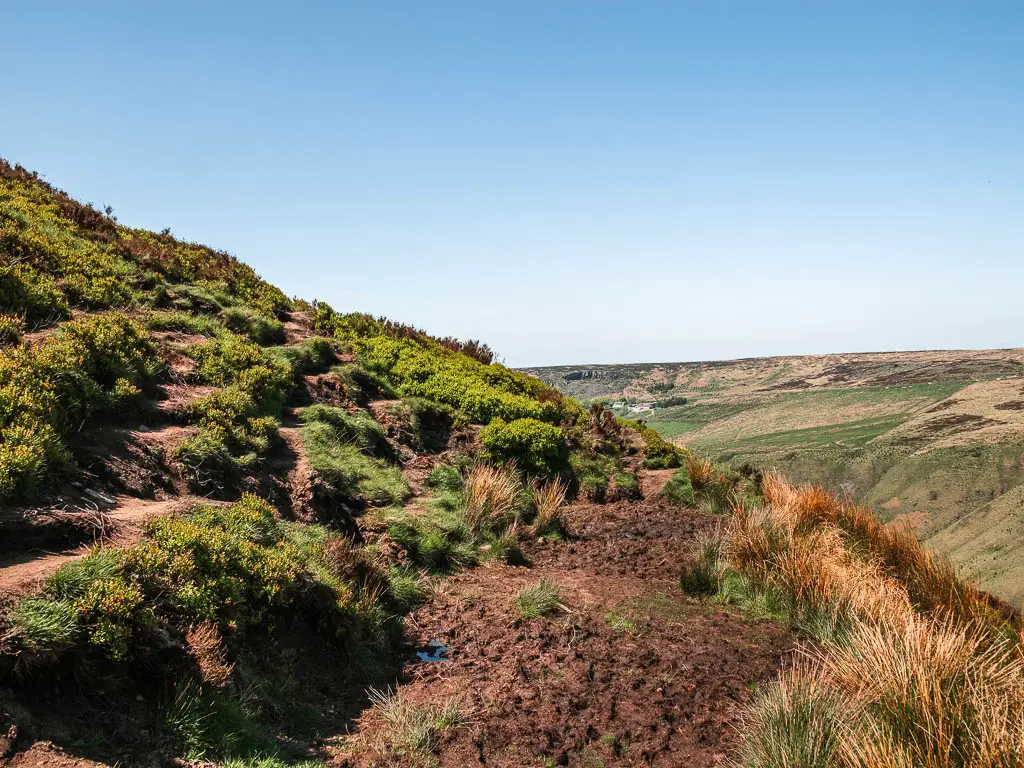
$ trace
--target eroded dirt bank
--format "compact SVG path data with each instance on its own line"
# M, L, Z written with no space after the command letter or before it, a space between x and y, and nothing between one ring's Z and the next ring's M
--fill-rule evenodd
M530 567L486 566L449 579L409 621L410 634L421 649L443 645L449 661L411 661L401 691L411 703L440 705L453 699L458 701L466 724L443 732L434 758L442 766L711 766L723 764L736 742L739 710L757 683L773 675L794 643L791 634L774 622L749 620L735 612L707 606L685 596L678 588L679 563L699 532L717 523L714 518L654 501L575 506L568 510L568 526L574 537L568 542L530 541L523 547ZM332 763L345 766L420 765L423 756L387 754L374 745L378 714L364 715L356 738L326 749ZM559 586L562 607L546 618L524 619L514 605L517 591L544 578Z

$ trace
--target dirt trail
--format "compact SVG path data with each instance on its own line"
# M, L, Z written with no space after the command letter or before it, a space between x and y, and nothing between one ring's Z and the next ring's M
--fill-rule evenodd
M62 552L33 551L25 552L0 560L0 603L37 590L44 579L65 563L85 557L93 546L87 544ZM105 518L105 524L92 543L131 544L141 536L144 523L150 519L171 514L199 500L192 498L177 498L165 500L149 500L130 497L120 497L115 500L116 506L100 514Z
M662 491L671 478L679 469L662 469L660 470L646 470L640 473L640 480L641 492L644 498L654 498Z
M571 507L566 516L572 539L567 542L528 541L523 547L530 567L485 566L445 581L430 601L409 619L409 631L420 651L444 645L448 661L410 661L401 691L411 702L440 704L457 698L467 725L443 732L437 758L440 766L681 766L721 766L735 745L739 711L755 684L774 675L794 641L786 629L772 622L751 620L734 611L704 605L684 595L678 586L681 559L693 548L697 535L718 523L717 518L654 500ZM371 710L360 721L361 732L346 744L328 749L332 763L339 766L415 765L404 758L380 754L370 742L381 725ZM516 592L545 578L559 586L561 607L546 618L524 620L515 607ZM641 475L646 487L656 486L662 478Z
M108 427L95 430L82 444L90 470L85 473L91 480L72 489L72 511L30 509L18 514L17 535L8 522L7 534L18 536L0 559L0 609L16 598L39 589L44 579L65 563L84 557L95 543L131 544L140 537L146 519L167 515L208 500L189 494L182 478L168 475L165 463L180 443L197 432L197 427L176 423L153 425L140 424L133 427ZM189 382L184 378L195 364L176 349L190 343L207 343L206 337L175 331L160 331L150 334L168 345L173 380L160 386L165 398L157 402L153 411L162 419L183 420L192 402L215 391L215 387ZM294 466L274 467L289 477L294 496L309 496L309 469L297 430L285 427L280 431ZM307 313L294 313L285 324L286 345L300 344L311 335ZM35 342L57 331L58 326L25 336ZM73 499L80 497L85 505L98 507L95 511L76 507ZM112 496L108 486L129 493ZM95 488L90 487L102 475L102 482ZM157 498L139 498L131 493Z

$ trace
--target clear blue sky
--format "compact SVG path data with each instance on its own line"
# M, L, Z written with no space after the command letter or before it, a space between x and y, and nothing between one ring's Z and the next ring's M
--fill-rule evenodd
M712 359L761 355L924 348L1024 346L1024 2L706 0L702 2L480 0L409 2L259 3L9 3L4 10L4 84L0 112L0 154L35 170L80 199L113 205L120 220L210 244L238 255L288 293L411 322L438 334L484 339L512 365Z

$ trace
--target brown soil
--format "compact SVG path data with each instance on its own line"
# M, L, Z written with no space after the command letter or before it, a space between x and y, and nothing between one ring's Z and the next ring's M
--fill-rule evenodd
M607 505L579 505L568 511L568 525L575 537L567 543L532 541L523 547L531 567L488 566L448 579L430 602L409 618L409 632L421 649L436 641L449 648L448 662L411 661L401 691L411 702L441 704L455 697L467 724L445 732L436 757L440 766L681 766L720 766L735 746L739 711L754 684L774 675L794 639L774 622L748 620L734 612L706 606L684 595L677 586L681 558L692 548L696 534L716 524L715 518L653 502L621 502ZM369 710L354 738L326 749L335 766L415 765L417 760L381 752L374 736L380 732L379 716ZM514 606L517 591L542 579L558 584L562 607L546 618L523 619Z
M640 480L641 492L644 498L654 498L663 490L665 486L678 469L663 469L659 470L648 470L640 473Z
M89 760L67 754L63 749L48 742L37 742L29 749L13 756L10 760L3 764L5 768L106 768L102 764Z
M284 322L285 344L291 345L299 344L312 335L311 320L308 313L304 312L292 312L288 320Z

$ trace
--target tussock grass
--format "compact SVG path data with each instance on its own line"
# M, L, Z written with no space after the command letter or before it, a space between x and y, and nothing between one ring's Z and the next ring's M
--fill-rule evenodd
M456 568L472 566L485 557L518 564L523 562L518 543L521 522L528 502L522 483L514 471L506 467L495 467L477 461L461 478L461 490L441 490L426 503L426 509L413 512L400 509L389 509L382 513L382 520L387 527L389 536L402 546L416 565L434 573L446 573ZM454 474L448 472L436 478L440 487L455 487Z
M532 526L534 535L540 537L562 538L565 533L565 528L561 513L567 498L568 486L560 479L556 479L547 483L534 482L534 503L536 511Z
M881 570L904 585L914 608L927 612L947 612L966 622L1000 623L999 603L973 585L959 578L948 559L924 546L911 528L904 525L884 524L871 509L844 501L834 494L813 486L792 486L778 473L768 473L763 480L763 491L766 502L780 523L792 529L795 535L821 527L833 528L841 532L846 545L852 551L861 552Z
M370 689L368 693L374 713L380 718L381 724L375 735L375 746L381 753L421 759L438 749L439 735L445 729L458 727L463 724L460 701L455 697L440 704L411 702L405 692L400 691Z
M745 768L778 768L782 766L797 768L835 768L842 735L838 727L844 713L844 703L839 693L820 676L801 669L784 672L773 686L759 690L747 710L744 722L745 735L738 757L738 763Z
M508 467L499 467L481 462L477 462L471 468L465 478L463 497L464 502L463 515L467 526L474 532L480 532L485 525L493 527L507 527L514 521L521 506L523 486L514 470Z
M366 454L363 447L384 451L380 446L387 446L379 427L371 419L352 417L339 410L322 405L302 410L302 415L307 421L302 428L302 438L309 462L330 495L339 499L360 499L373 506L382 507L403 502L409 497L411 491L399 468Z
M717 593L721 588L724 566L723 550L725 545L725 537L719 529L699 536L697 543L697 551L684 561L681 577L681 586L686 593L696 596L707 596Z
M710 460L687 454L686 466L673 474L661 493L662 498L675 505L698 509L708 514L722 514L728 512L741 493L741 477Z
M764 477L765 507L736 507L715 565L719 573L717 597L749 607L758 596L818 643L804 653L803 660L760 693L747 712L741 765L753 768L784 765L853 768L1006 768L1021 766L1024 756L1024 660L1018 619L1006 616L986 595L957 577L948 563L921 545L908 529L884 525L869 511L816 487L791 485L776 473ZM697 560L684 571L684 581L706 589L702 575L712 568Z
M515 598L515 607L524 618L535 618L547 615L560 607L560 593L556 584L546 580L541 580L537 584L526 586L518 591Z

